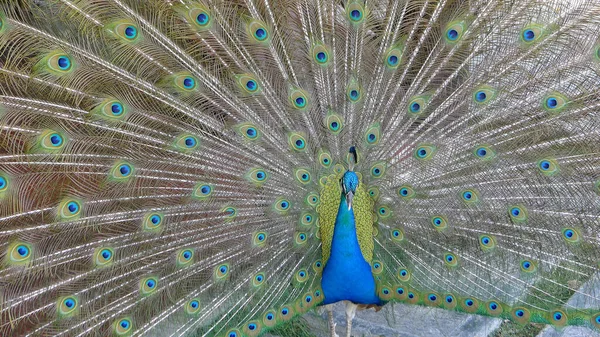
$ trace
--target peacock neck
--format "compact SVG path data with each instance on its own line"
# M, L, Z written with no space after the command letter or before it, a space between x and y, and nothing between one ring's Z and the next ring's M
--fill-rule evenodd
M370 265L364 258L361 251L357 236L355 218L353 209L348 207L345 194L342 193L341 200L335 223L330 256L324 268L322 278L322 286L325 297L324 304L334 303L343 300L348 300L358 304L381 304L380 300L376 295L376 288Z

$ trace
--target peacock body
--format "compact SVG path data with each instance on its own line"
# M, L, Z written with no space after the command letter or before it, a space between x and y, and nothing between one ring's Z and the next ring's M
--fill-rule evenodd
M333 336L332 303L346 301L348 333L356 307L378 309L390 301L500 318L522 323L600 327L600 302L594 288L580 286L597 279L600 257L600 5L597 1L437 0L402 1L256 0L59 0L4 0L0 8L0 336L259 336L323 305L328 309ZM574 293L585 300L588 310L568 302Z

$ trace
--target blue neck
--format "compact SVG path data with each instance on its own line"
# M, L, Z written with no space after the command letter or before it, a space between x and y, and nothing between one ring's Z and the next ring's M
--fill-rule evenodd
M325 266L323 271L321 284L325 298L323 304L328 304L337 302L343 300L348 300L358 304L382 304L381 300L376 295L376 288L370 265L364 258L360 249L356 232L356 227L353 209L349 210L346 201L346 196L342 193L341 200L336 219L335 224L330 256Z

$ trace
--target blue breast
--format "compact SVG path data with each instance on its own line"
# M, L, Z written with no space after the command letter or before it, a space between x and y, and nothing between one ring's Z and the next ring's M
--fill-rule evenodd
M342 192L342 199L338 211L335 224L330 256L323 270L321 284L323 292L325 298L323 304L329 304L344 300L348 300L357 304L374 304L381 305L382 301L376 296L376 287L370 264L365 260L361 252L356 233L355 219L354 214L352 209L348 210L345 196Z

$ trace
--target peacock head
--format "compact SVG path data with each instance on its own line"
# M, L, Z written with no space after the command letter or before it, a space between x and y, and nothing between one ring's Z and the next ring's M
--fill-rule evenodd
M349 211L352 207L352 203L353 197L359 184L359 180L357 174L353 171L348 170L344 174L341 180L342 190L346 197L346 202L348 206Z

